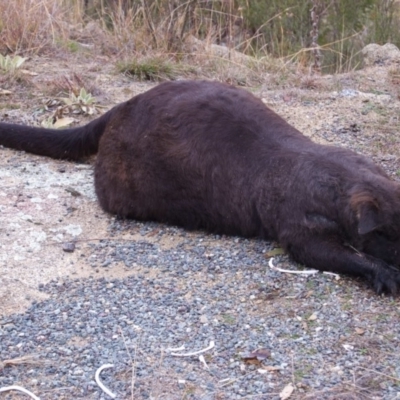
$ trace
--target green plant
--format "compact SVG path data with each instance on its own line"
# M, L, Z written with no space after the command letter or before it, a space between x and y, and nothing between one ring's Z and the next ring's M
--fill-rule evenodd
M294 376L297 381L300 381L309 375L313 368L309 365L305 365L301 368L295 369L293 373Z
M91 93L87 92L85 88L81 88L78 95L72 92L69 98L62 98L63 101L69 109L69 111L75 114L80 113L91 115L96 113L96 108L94 104L96 100Z
M229 314L222 314L221 316L224 324L232 325L236 323L236 319L233 315Z
M13 57L9 56L10 55L4 56L0 54L0 69L6 72L10 73L14 73L17 69L21 67L21 65L25 62L26 58L21 57L17 55Z
M73 53L75 53L79 51L80 50L80 46L79 43L73 40L68 40L65 45L68 50Z
M58 106L51 116L44 119L41 124L44 128L63 128L76 121L74 119L65 115L74 114L79 114L92 115L97 113L101 107L95 104L96 99L92 94L88 92L83 88L81 88L78 94L71 92L69 97L65 98L61 98L57 100L48 102L43 109L43 111L47 111L51 106Z

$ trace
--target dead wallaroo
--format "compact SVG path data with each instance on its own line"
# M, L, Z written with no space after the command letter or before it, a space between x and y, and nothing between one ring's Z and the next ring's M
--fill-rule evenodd
M197 81L179 81L164 83L117 106L85 126L59 131L0 123L0 145L49 157L76 160L97 153L95 172L95 187L100 204L106 211L125 217L176 224L189 229L204 229L213 232L246 236L258 236L279 241L295 260L312 268L366 277L377 293L397 294L400 290L400 185L389 178L382 169L367 158L346 149L315 144L245 90L215 82Z

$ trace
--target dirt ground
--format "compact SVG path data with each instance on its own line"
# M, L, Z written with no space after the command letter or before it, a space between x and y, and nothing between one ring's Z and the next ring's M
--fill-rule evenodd
M90 257L96 257L90 250L89 243L110 237L109 226L114 217L106 214L99 207L94 193L92 163L80 164L53 160L2 148L0 155L0 316L22 311L34 300L42 299L45 295L38 291L38 286L59 277L121 277L132 272L120 267L94 269L89 265ZM318 142L346 146L372 156L396 179L400 179L400 79L396 67L382 65L342 75L318 77L283 77L275 74L267 77L263 85L249 89L262 98L264 102L301 131ZM39 113L46 101L57 98L57 89L66 77L73 81L75 76L90 85L98 103L107 108L147 90L156 83L138 82L115 72L115 67L109 60L100 57L89 62L85 60L58 60L42 57L35 57L25 62L23 79L3 80L0 85L12 93L0 96L0 120L14 123L36 124L54 111ZM136 232L124 233L126 240L135 240ZM80 124L87 122L89 117L74 115ZM69 242L75 242L76 251L66 252ZM174 246L177 239L172 238L165 246Z

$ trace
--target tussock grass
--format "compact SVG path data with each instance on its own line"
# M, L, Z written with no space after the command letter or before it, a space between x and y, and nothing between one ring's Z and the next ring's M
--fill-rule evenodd
M162 56L153 56L151 57L135 58L131 60L120 62L116 65L119 71L129 76L137 78L139 80L156 81L160 81L165 79L169 79L173 80L191 70L188 66L171 61Z

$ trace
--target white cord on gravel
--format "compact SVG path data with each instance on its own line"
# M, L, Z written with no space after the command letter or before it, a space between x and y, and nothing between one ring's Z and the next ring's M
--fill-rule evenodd
M189 357L198 355L212 349L215 345L214 341L210 341L210 345L208 347L198 351L189 353L169 353L173 356L180 357Z
M273 264L273 262L274 258L270 258L268 264L271 269L284 273L294 274L298 274L311 275L316 274L320 271L315 269L305 270L299 271L301 270L288 270L277 267ZM326 275L334 276L336 279L340 279L340 275L332 272L326 271L321 272Z
M285 273L294 274L301 274L310 275L318 273L319 271L314 269L301 271L297 270L288 270L284 269L274 266L273 262L274 258L271 258L268 264L271 269L281 272Z
M112 364L105 364L98 368L95 374L95 380L99 387L109 396L114 399L116 398L116 395L113 393L101 382L100 377L100 373L105 369L114 367L114 365Z
M205 369L209 370L209 368L207 364L203 355L200 355L199 358L199 360L203 365Z
M12 386L0 388L0 393L14 390L22 392L31 397L32 399L36 400L40 400L40 398L35 395L28 390L22 387L15 385L13 386Z

